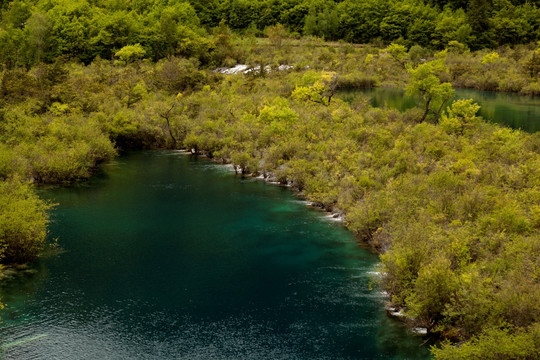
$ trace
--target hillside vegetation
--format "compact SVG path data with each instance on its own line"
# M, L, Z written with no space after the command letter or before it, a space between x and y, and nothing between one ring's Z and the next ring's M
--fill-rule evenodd
M0 259L3 264L28 262L37 256L45 241L49 205L35 196L31 183L67 183L88 178L99 165L123 149L156 148L185 149L233 164L243 175L259 173L295 187L300 195L326 209L344 213L347 227L381 253L382 287L389 293L392 303L407 312L411 325L422 326L450 341L432 352L439 359L534 359L540 357L539 325L540 309L540 136L485 123L477 114L479 107L470 100L455 101L446 111L454 86L539 94L540 50L536 43L521 43L538 39L538 11L534 3L500 2L488 6L490 16L483 18L492 32L476 30L472 25L474 10L482 1L421 4L417 2L355 1L330 2L272 1L173 2L53 1L10 1L3 6L0 34L2 70L0 76ZM373 6L386 16L398 8L432 15L434 27L448 15L455 33L436 41L433 36L419 41L408 27L386 36L381 22L371 38L346 35L355 28L341 24L334 37L328 28L319 33L309 27L332 23L322 17L352 15L354 6ZM369 99L359 96L352 103L342 102L337 94L341 89L399 85L419 97L419 108L403 112L369 107ZM504 15L529 29L522 38L497 38L496 21ZM253 70L246 74L226 76L212 71L215 67L245 63ZM318 38L297 38L300 34L376 43L383 46L325 42ZM461 17L473 40L459 37L453 25ZM495 49L470 50L497 44L512 44ZM479 39L480 34L496 34L493 39ZM291 65L290 70L278 71L278 65ZM397 20L406 18L404 10L395 16ZM296 16L292 9L306 9Z
M247 34L259 35L270 26L281 24L295 36L314 36L330 40L342 39L349 42L382 44L397 41L408 47L413 45L443 49L452 41L456 41L474 50L499 46L533 42L540 39L540 13L538 0L429 0L425 2L408 0L346 0L342 1L322 0L199 0L183 1L156 0L142 1L81 0L17 0L1 3L0 42L0 62L10 67L32 65L44 61L49 62L64 54L87 64L97 57L109 59L124 46L140 44L145 52L145 57L154 61L175 54L187 57L197 57L201 62L216 65L227 55L218 50L219 45L206 38L223 21L234 30Z

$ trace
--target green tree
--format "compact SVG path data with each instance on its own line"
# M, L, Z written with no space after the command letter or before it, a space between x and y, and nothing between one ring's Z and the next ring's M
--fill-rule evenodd
M142 46L138 42L137 44L125 46L114 54L119 59L118 63L126 65L130 63L143 57L146 53Z
M0 60L3 65L10 69L19 66L24 65L24 49L20 44L24 44L25 38L25 34L21 29L11 28L4 29L0 28L0 47L3 51L0 51Z
M28 40L31 54L33 53L34 62L38 63L42 61L49 45L52 28L51 23L47 15L39 12L34 12L31 17L27 20L27 24L25 29L28 33Z
M406 69L406 64L410 57L405 46L395 43L393 43L383 50L383 52L387 52L393 59L403 67L403 69Z
M336 73L324 71L320 73L314 72L307 72L302 79L303 83L301 86L297 86L291 95L291 97L299 100L304 100L322 104L325 105L329 105L336 91L339 79Z
M445 308L446 304L449 303L453 293L458 287L456 276L451 269L450 261L445 258L437 258L432 262L422 267L418 274L418 276L414 282L414 291L407 300L407 303L413 316L424 325L430 328L435 325L442 316L441 314Z
M287 36L287 29L281 24L277 24L272 26L268 27L267 31L267 35L271 43L277 48L281 48L283 39Z
M178 141L173 133L171 125L171 119L173 115L172 111L176 108L182 98L182 93L178 93L176 97L170 105L171 106L167 105L167 109L159 113L159 116L164 119L167 125L167 129L172 141L172 148L175 149L177 148Z
M22 29L25 25L26 20L31 16L32 12L32 4L28 1L18 0L10 2L6 10L2 12L2 17L1 15L2 22L7 23L8 26L20 29Z
M531 78L536 78L540 77L540 45L532 54L526 63L526 69L528 73Z
M216 53L218 63L220 64L228 58L234 57L234 46L232 42L232 33L230 29L226 24L225 20L221 20L218 27L215 28L213 32L214 34L215 53Z
M473 44L475 48L491 47L494 43L493 39L493 35L490 22L492 7L489 0L470 0L467 9L467 14L468 22L473 30L473 34L476 38L476 42Z
M442 111L447 101L454 97L454 91L451 84L447 82L442 83L436 74L447 70L442 60L436 60L419 65L418 67L409 69L410 79L406 88L407 94L414 96L419 96L424 103L424 112L420 121L425 121L430 111L434 116L434 120L436 124Z
M474 104L472 99L465 100L463 99L454 101L451 106L447 111L447 113L442 115L440 124L443 129L449 133L457 133L463 135L466 129L468 129L479 123L482 119L476 116L481 107L475 103Z

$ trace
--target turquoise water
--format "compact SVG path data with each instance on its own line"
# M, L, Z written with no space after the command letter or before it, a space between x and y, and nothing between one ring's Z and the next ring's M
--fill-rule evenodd
M540 97L528 96L506 93L489 92L467 89L456 89L456 98L461 99L467 99L471 98L481 106L479 113L485 120L506 125L515 129L521 129L528 132L533 132L540 131ZM344 92L340 94L341 98L347 101L353 101L359 94L369 96L372 106L393 108L402 111L410 109L418 105L417 98L406 96L403 89L395 88L375 88L371 89Z
M75 187L50 189L41 194L59 203L52 217L51 238L56 238L65 251L59 255L41 259L33 266L37 273L25 275L2 289L3 301L8 304L0 327L1 353L4 359L422 359L430 357L424 339L414 336L400 323L388 318L383 311L384 296L371 286L377 262L375 255L357 245L352 235L341 226L299 200L287 189L236 176L229 168L174 152L138 152L122 156L89 182Z

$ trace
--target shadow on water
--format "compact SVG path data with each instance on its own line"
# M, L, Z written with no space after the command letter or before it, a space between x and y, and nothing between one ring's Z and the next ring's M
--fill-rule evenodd
M373 359L428 359L429 351L422 338L413 336L402 324L386 317L383 307L385 297L372 286L377 256L358 246L352 234L297 199L288 189L237 177L229 167L171 152L127 153L104 168L104 173L81 186L43 190L42 195L59 204L52 214L51 234L66 251L56 256L42 259L36 265L37 273L3 288L3 296L9 308L0 327L1 358L10 359Z

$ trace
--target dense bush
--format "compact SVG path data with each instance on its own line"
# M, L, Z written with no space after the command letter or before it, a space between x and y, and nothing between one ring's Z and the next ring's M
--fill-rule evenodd
M25 69L14 65L34 63L38 54L6 53L0 80L0 206L0 236L3 248L3 263L31 260L44 242L47 204L37 199L25 180L59 183L88 178L99 163L113 157L117 148L184 148L233 163L241 174L261 173L294 186L304 197L326 209L344 212L348 228L382 253L383 283L395 305L403 307L413 323L454 341L466 342L457 350L447 344L433 352L441 359L479 354L508 332L523 350L512 353L510 342L501 342L500 356L535 358L540 289L538 267L540 256L540 148L538 136L485 123L476 115L478 108L472 101L456 101L445 113L440 106L452 89L448 83L476 88L533 92L539 80L534 73L536 47L527 46L470 52L465 44L456 42L440 53L396 44L383 48L336 43L329 45L315 38L265 41L248 36L239 40L222 22L209 38L199 39L198 19L185 20L205 7L201 4L172 6L159 17L162 28L155 43L136 36L144 24L133 20L142 14L158 16L142 4L123 19L118 14L105 17L106 27L88 49L83 38L75 50L79 60L90 61L95 51L104 58L119 52L117 62L97 58L88 65L60 58ZM334 94L337 89L371 85L404 86L409 82L413 91L425 95L423 108L401 113L395 110L371 108L367 98L359 97L345 103ZM260 71L226 77L203 68L208 64L235 63L242 59ZM14 25L29 18L33 8L22 0L5 7L4 19ZM448 7L433 20L460 12L460 30L440 41L471 36L465 12ZM291 21L308 13L315 28L323 20L318 9L300 7L289 14ZM399 17L388 15L384 27L386 40L401 32ZM68 14L104 13L83 1L74 3ZM155 63L139 58L140 49L123 47L140 43L146 57L160 60ZM47 2L38 5L61 11L63 2ZM357 31L372 31L373 23L357 23ZM40 61L47 58L47 49L63 49L59 44L39 52ZM220 18L206 13L203 23L211 24ZM405 15L415 6L398 2ZM190 35L177 44L177 30ZM242 24L242 18L231 18L229 24ZM339 7L353 6L358 4L345 0ZM294 68L277 72L280 65L290 65ZM416 23L417 29L428 29L431 25ZM36 14L33 25L45 20ZM257 2L234 2L239 6ZM126 16L125 5L117 5Z
M481 359L491 360L500 359L519 359L521 360L536 359L540 357L540 326L536 324L527 329L512 332L513 329L508 327L488 329L481 335L475 338L469 343L463 344L458 347L454 347L449 343L445 343L441 349L433 348L433 352L436 358L442 360Z
M245 173L254 172L273 173L277 181L289 182L311 201L327 209L339 209L345 213L348 227L383 252L382 263L385 274L383 285L391 295L394 303L406 309L413 322L445 337L460 341L481 336L484 340L487 329L509 325L513 329L526 329L539 321L540 307L533 299L540 297L537 262L540 257L538 214L540 175L540 157L537 137L485 123L475 115L479 107L470 101L456 101L442 118L440 125L420 121L423 114L374 109L362 103L351 106L338 100L325 101L325 73L307 72L300 75L270 75L263 79L232 78L204 93L194 93L186 99L186 110L192 114L187 120L184 146L204 152L206 145L212 154L233 162ZM535 347L521 352L534 359ZM436 355L443 358L450 347ZM297 85L294 89L287 85L291 81Z
M0 181L0 263L24 263L34 259L44 246L47 230L48 216L47 211L51 206L37 197L34 192L30 184L22 182L16 178L5 181Z

